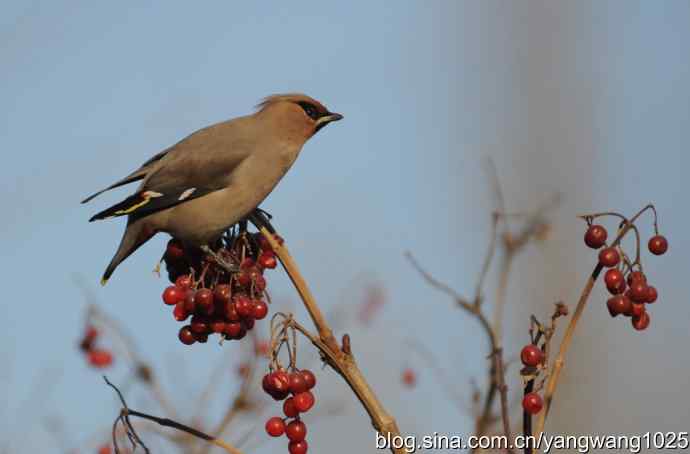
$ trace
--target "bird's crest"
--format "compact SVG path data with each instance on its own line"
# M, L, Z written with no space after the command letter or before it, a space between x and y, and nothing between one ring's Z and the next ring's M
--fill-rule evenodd
M285 94L276 94L268 96L262 100L259 104L255 105L257 110L262 110L268 106L280 102L292 102L296 103L303 102L311 103L321 110L327 112L327 108L318 101L304 94L298 93L287 93Z

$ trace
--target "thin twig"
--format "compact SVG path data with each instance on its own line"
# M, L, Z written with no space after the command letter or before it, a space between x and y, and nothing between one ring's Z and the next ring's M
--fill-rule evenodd
M477 299L474 304L470 303L449 286L434 278L432 275L422 268L411 253L407 252L406 256L413 266L430 285L451 297L459 306L475 317L479 321L489 340L491 349L490 358L491 358L492 382L489 393L494 393L498 392L500 396L504 434L510 439L511 435L507 397L507 386L505 382L503 357L502 350L498 339L489 321L483 313L481 305L481 299ZM490 413L490 406L489 409L484 408L483 415ZM509 447L507 452L512 453L513 449ZM484 402L491 402L493 397Z
M136 343L133 338L120 323L104 311L93 301L87 309L88 315L97 319L108 331L119 344L132 364L137 378L141 380L149 389L155 399L166 413L175 418L177 417L177 413L174 407L166 396L161 384L151 368L146 361L144 361L139 353ZM84 293L89 290L83 288Z
M124 422L127 432L127 434L132 442L142 446L147 454L149 451L135 431L129 420L129 416L139 417L154 422L160 426L169 427L189 434L222 448L229 454L243 454L240 450L221 439L213 437L198 430L167 418L162 418L134 410L129 408L120 390L104 376L105 383L115 390L121 402L122 406L121 412L113 426L113 441L117 452L120 452L117 443L116 430L118 422Z

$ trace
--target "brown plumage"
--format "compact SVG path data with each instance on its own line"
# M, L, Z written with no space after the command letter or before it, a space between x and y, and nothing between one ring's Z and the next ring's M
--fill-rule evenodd
M103 274L102 284L106 282L116 267L138 248L158 232L165 232L188 244L199 246L212 244L232 225L244 218L264 200L294 163L305 142L328 123L342 119L342 115L329 112L321 103L303 94L271 95L259 104L255 113L223 122L198 130L171 147L157 154L128 176L81 202L86 203L103 192L136 181L143 180L134 195L92 217L91 221L126 215L129 220L118 250Z

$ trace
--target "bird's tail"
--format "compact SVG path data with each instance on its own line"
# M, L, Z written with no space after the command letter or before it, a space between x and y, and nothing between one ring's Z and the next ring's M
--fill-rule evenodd
M149 239L154 236L156 232L148 227L143 220L137 220L132 222L129 222L125 231L118 249L106 269L101 280L102 285L106 284L116 268L121 263Z

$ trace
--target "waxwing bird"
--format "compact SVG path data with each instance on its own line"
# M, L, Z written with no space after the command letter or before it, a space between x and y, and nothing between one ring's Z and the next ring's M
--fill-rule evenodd
M193 133L176 144L152 157L129 175L81 201L86 203L105 191L140 180L141 184L133 195L92 217L92 221L127 215L127 225L119 247L103 275L102 284L106 283L118 265L158 232L165 232L187 244L200 247L211 245L231 226L246 217L265 199L293 164L307 140L329 123L344 118L339 114L331 112L319 102L303 94L283 94L266 97L258 106L255 113L209 126Z

